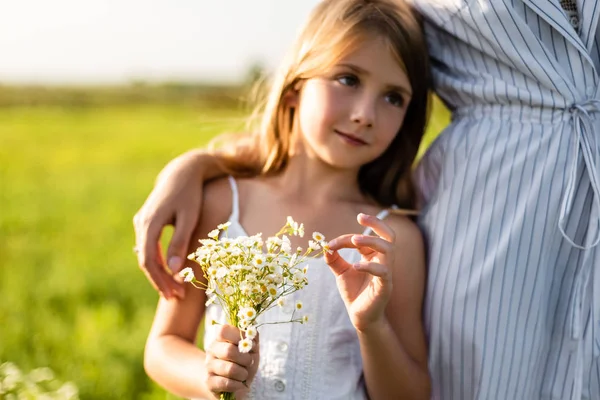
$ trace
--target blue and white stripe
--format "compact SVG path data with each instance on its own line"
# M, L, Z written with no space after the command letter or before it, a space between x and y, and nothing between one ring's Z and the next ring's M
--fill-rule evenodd
M429 246L429 271L424 315L430 344L430 366L433 382L433 398L462 400L477 399L600 399L600 251L596 241L600 234L600 34L598 27L600 0L577 0L581 26L579 35L572 27L557 0L412 0L426 19L426 31L432 57L436 90L453 111L453 121L430 148L415 173L425 203L421 221Z

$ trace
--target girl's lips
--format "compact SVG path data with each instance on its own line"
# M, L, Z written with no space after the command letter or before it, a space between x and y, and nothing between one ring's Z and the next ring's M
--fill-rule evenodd
M367 142L353 135L336 130L333 131L339 136L346 142L352 145L356 146L360 146L367 145Z

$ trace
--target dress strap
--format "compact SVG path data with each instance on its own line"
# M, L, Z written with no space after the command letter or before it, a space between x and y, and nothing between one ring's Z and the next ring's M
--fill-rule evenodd
M238 187L235 178L232 176L228 176L229 181L232 193L232 209L229 221L238 222L239 214L239 198Z
M390 209L394 209L394 210L398 209L398 206L394 205L393 205L389 208L387 208L380 211L376 216L378 219L382 220L386 218L390 213ZM363 235L367 235L371 234L372 230L370 227L368 229L367 227L363 233Z

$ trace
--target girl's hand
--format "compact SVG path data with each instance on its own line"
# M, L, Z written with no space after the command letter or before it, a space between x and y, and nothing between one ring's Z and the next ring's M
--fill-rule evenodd
M364 331L384 321L384 312L391 295L392 287L392 271L390 266L394 265L394 249L395 233L388 225L374 216L359 214L357 218L359 224L372 229L378 236L373 236L358 234L346 234L333 239L329 244L333 254L325 253L325 259L336 277L338 289L345 304L352 323L358 331ZM343 248L356 248L361 254L361 261L355 264L350 264L341 257L337 251Z
M230 392L235 393L238 398L242 395L246 394L257 372L259 361L259 351L258 334L253 340L253 346L249 353L241 353L238 348L238 344L241 339L241 331L236 327L229 325L221 325L216 331L216 339L205 349L206 355L206 372L205 383L209 390L218 398L220 393L225 392Z

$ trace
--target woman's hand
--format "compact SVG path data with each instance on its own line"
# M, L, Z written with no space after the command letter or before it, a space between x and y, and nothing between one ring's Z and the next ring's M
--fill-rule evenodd
M358 234L346 234L333 239L329 244L333 254L325 253L325 259L336 276L338 289L345 304L352 323L358 331L364 331L386 320L384 313L392 291L392 272L391 267L394 263L394 249L395 233L388 225L374 216L359 214L356 218L360 224L366 227L370 227L377 236L373 236ZM341 257L337 251L343 248L355 248L361 253L361 261L355 264L350 264Z
M199 216L202 204L203 175L202 170L202 153L194 152L189 152L171 161L160 173L155 186L143 205L133 218L136 238L136 250L139 266L153 286L166 298L178 297L183 299L184 289L181 282L175 280L172 273L177 273L182 267L185 260L189 242ZM167 264L161 250L159 240L163 229L166 225L174 225L175 229L167 251Z
M241 353L238 348L238 344L241 339L241 331L237 328L230 325L221 325L216 331L216 339L205 349L206 355L206 385L211 392L218 398L220 393L225 392L230 392L235 393L237 397L246 393L256 374L258 369L259 359L259 350L258 335L253 340L253 346L249 353Z

